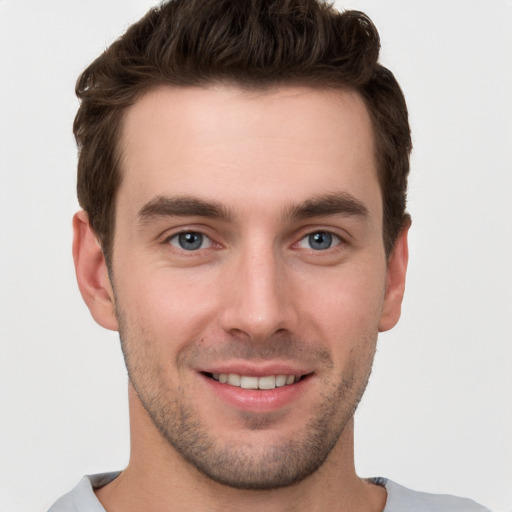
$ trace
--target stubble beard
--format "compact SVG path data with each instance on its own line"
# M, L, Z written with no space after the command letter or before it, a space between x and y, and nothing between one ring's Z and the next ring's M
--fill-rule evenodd
M294 439L254 446L247 440L230 440L229 444L222 445L209 431L208 427L191 403L178 398L184 395L182 389L172 390L167 386L164 369L155 358L147 357L152 342L142 336L132 340L122 316L118 314L120 338L129 377L141 403L159 432L169 445L186 461L211 480L236 489L257 490L270 490L292 485L303 480L320 468L331 452L351 419L364 392L370 375L375 348L376 335L360 341L374 348L354 358L337 382L324 382L322 395L313 413ZM250 431L264 431L269 421L263 416L248 414L244 419L246 428ZM297 353L296 343L288 340L289 348L284 348L279 352ZM259 356L265 358L276 351L276 346L264 353L260 351ZM327 359L326 352L318 357ZM246 352L254 351L249 347Z

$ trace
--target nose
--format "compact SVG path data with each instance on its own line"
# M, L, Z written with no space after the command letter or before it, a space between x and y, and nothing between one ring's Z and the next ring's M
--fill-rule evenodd
M260 342L268 340L277 334L291 333L296 329L298 317L294 305L293 294L293 286L290 273L285 264L274 252L273 247L261 247L257 249L253 248L240 253L234 260L228 270L229 274L225 279L223 288L224 298L224 306L220 320L224 331L235 337Z

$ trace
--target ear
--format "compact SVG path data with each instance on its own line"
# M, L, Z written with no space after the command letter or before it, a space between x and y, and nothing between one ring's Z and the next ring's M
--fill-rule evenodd
M379 331L384 332L394 327L400 318L402 301L404 296L407 266L408 262L408 246L407 237L411 222L409 218L404 225L396 241L387 263L387 275L386 288L383 307L379 325Z
M73 218L73 230L74 234L73 245L73 255L77 280L81 294L96 322L100 325L110 330L118 330L118 325L115 313L115 307L114 296L108 273L105 259L100 245L90 225L86 211L79 211Z

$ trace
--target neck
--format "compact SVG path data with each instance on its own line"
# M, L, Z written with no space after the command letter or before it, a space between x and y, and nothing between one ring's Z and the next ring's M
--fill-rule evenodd
M148 512L175 511L184 512L202 510L217 511L278 512L331 510L341 512L382 512L386 499L386 490L361 479L355 473L353 450L353 419L348 423L324 464L310 476L293 485L271 490L240 490L214 482L182 458L157 431L130 385L131 456L129 464L119 477L95 493L107 512L144 510Z

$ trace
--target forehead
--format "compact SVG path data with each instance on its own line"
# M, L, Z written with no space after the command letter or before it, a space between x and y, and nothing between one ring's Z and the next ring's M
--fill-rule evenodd
M148 92L126 112L121 136L122 178L118 201L133 210L159 195L193 195L206 199L229 203L232 208L269 210L278 200L303 201L309 197L338 190L348 192L380 209L380 195L377 178L371 122L365 104L358 94L352 91L328 90L303 87L286 87L261 91L250 91L221 86L206 88L161 87Z

